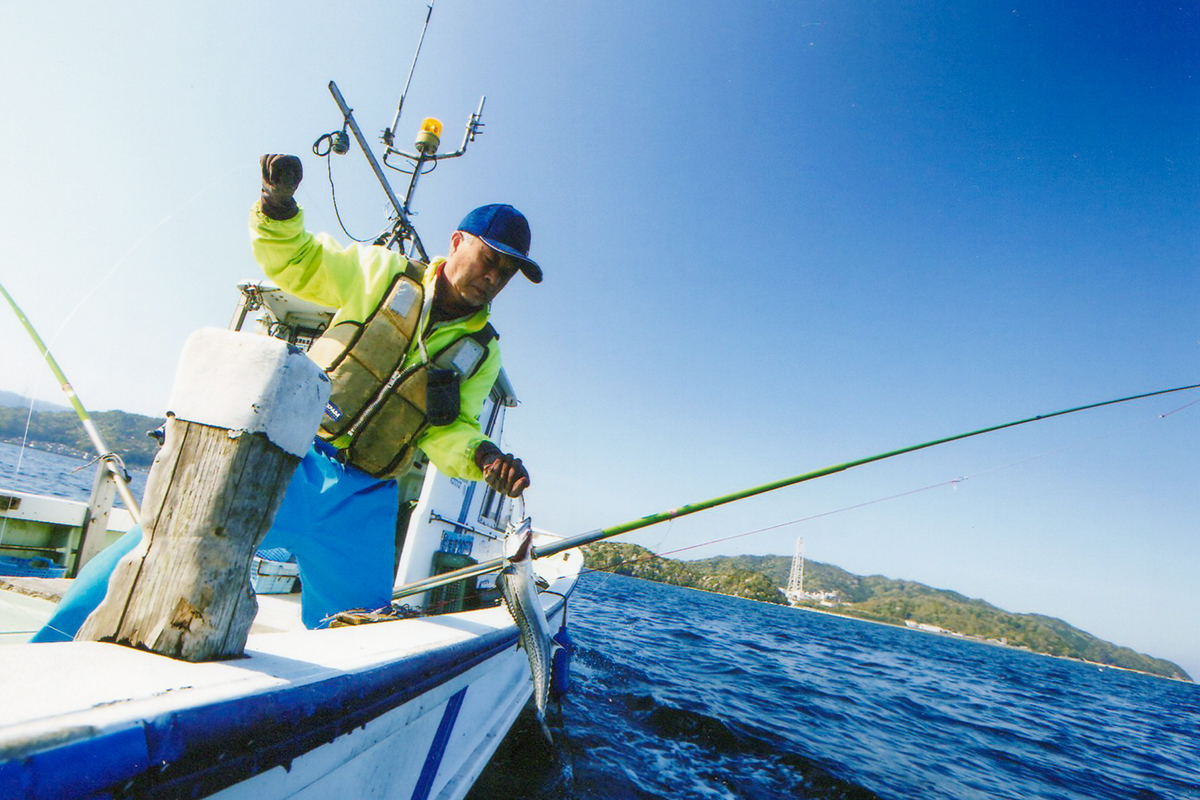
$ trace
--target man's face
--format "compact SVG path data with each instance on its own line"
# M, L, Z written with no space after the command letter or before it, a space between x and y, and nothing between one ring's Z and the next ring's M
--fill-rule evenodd
M510 256L496 252L477 237L457 230L452 236L450 251L443 269L451 295L449 301L475 308L480 308L489 304L519 270L518 261Z

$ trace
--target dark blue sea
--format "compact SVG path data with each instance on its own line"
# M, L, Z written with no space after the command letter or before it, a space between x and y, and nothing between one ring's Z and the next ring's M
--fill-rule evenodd
M96 465L85 460L0 442L0 491L11 490L35 493L85 502L89 498L96 472ZM147 472L139 470L130 470L130 485L135 497L140 498L144 490ZM118 495L116 505L123 506Z
M527 718L518 724L472 791L471 800L621 800L625 798L850 798L1053 798L1065 800L1200 798L1200 686L929 634L602 574L583 577L568 607L574 645L570 690L559 715L551 711L556 747L550 750ZM26 449L20 476L12 473L20 449L0 443L0 487L86 499L93 469L68 472L86 462Z
M1113 799L1200 798L1200 686L940 636L608 575L590 574L583 579L570 603L570 625L575 644L571 693L563 705L556 754L537 746L537 733L508 739L472 794L472 798L753 798L1014 798Z

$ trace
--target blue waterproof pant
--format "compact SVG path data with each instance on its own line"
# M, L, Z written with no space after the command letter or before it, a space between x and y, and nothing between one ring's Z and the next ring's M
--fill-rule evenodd
M302 587L302 618L307 628L324 627L327 617L352 608L375 609L390 605L394 576L395 541L399 496L396 480L380 480L337 460L333 448L318 440L298 465L272 526L259 548L286 548L297 557Z
M395 532L399 492L395 480L380 480L336 460L333 449L318 440L297 467L273 523L259 548L286 548L296 556L302 585L302 619L307 628L323 627L331 615L353 608L379 608L390 604L394 576ZM35 642L70 641L89 614L103 601L115 564L142 540L141 526L137 526L94 558L80 572L49 621L31 640Z

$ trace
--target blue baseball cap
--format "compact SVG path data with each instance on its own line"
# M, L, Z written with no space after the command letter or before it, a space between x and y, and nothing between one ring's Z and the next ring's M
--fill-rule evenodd
M459 226L458 230L476 236L494 250L519 260L521 270L531 282L540 283L543 277L541 267L528 256L531 240L530 228L526 217L511 205L503 204L489 204L477 208L468 213Z

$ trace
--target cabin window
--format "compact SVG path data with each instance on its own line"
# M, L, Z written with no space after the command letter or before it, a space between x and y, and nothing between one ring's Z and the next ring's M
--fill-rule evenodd
M494 439L499 435L504 406L499 393L494 388L485 401L479 417L480 426L483 433Z
M306 351L311 347L314 341L324 333L324 326L314 328L308 327L296 326L287 338L289 342Z
M481 430L494 440L499 438L502 427L504 407L501 391L494 387L486 401L480 415ZM481 521L493 528L500 529L506 524L506 498L485 484L485 493L481 503L479 517Z
M480 520L494 529L501 529L506 523L505 517L506 498L488 485L481 505L480 514Z

